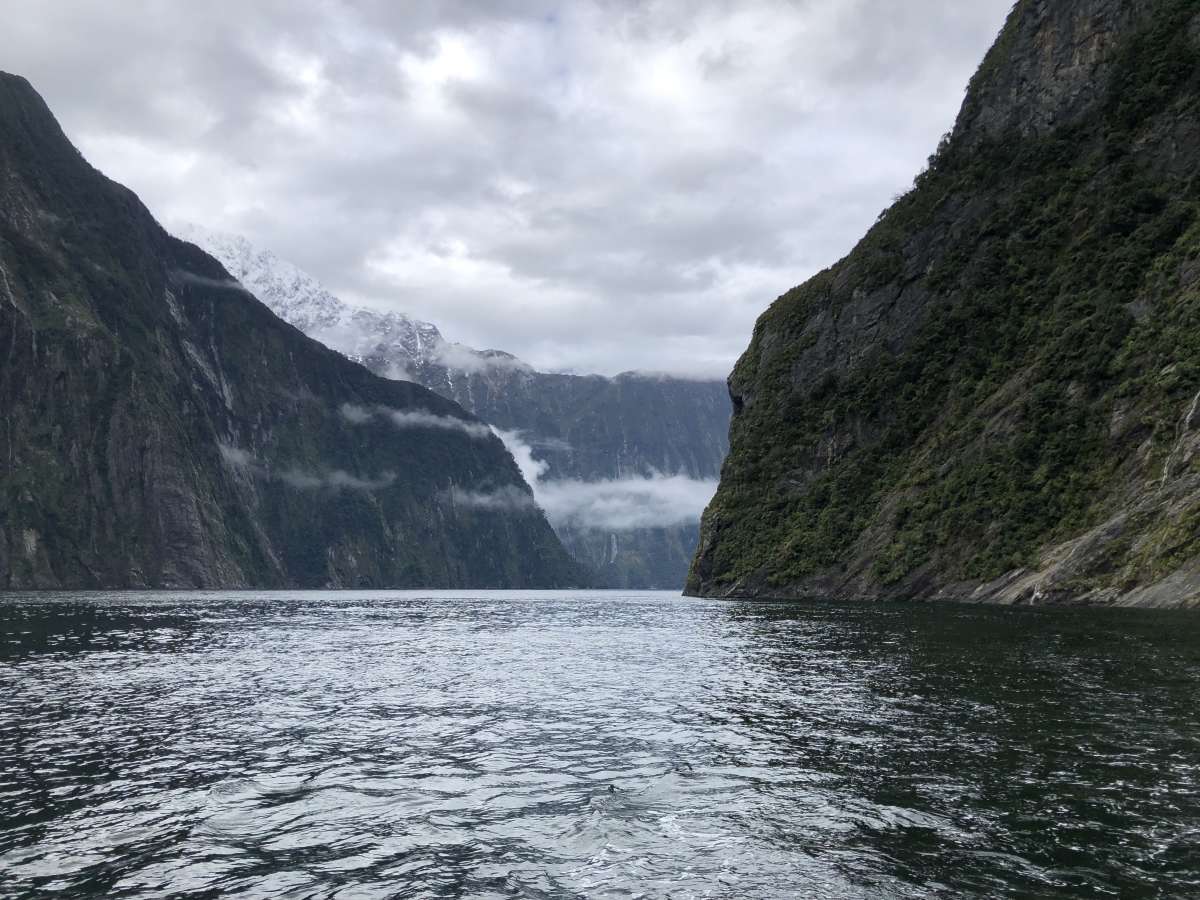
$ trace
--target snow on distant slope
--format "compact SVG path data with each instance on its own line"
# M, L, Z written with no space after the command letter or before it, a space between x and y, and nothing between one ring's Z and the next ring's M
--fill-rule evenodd
M281 317L311 337L363 364L378 375L415 382L459 404L496 428L526 477L537 501L571 553L613 587L661 587L682 584L698 537L701 511L717 487L716 479L727 445L729 407L724 382L701 383L659 375L630 373L613 377L538 372L518 358L499 350L481 351L446 341L434 325L399 314L352 306L332 295L314 277L244 238L189 225L180 234L217 258L240 283ZM480 493L472 501L494 505L512 501L507 495Z
M408 367L434 365L469 371L497 364L499 355L507 358L500 363L510 365L518 361L508 355L477 351L445 340L435 325L392 312L385 313L345 303L329 292L314 277L270 251L257 248L244 237L213 231L191 223L178 229L178 236L199 246L223 264L230 274L281 318L313 338L354 359L385 358L394 362L397 370L388 373L390 377L405 378Z

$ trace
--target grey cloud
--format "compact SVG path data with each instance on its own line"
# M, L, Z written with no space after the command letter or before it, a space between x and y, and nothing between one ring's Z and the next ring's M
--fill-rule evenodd
M252 455L247 451L232 445L220 443L218 449L223 459L232 466L240 468L252 468L255 464Z
M361 479L342 470L332 470L319 475L293 469L280 474L278 479L296 488L308 490L326 488L371 491L379 490L393 484L397 478L394 473L385 473L374 479Z
M572 450L572 445L563 439L548 437L536 437L531 440L531 447L534 449L549 450L557 452L568 452Z
M409 428L437 429L459 431L476 438L488 438L491 433L487 426L478 422L471 422L455 418L439 416L418 411L393 411L387 416L395 426L402 429Z
M672 526L698 521L705 507L716 492L717 480L694 479L683 475L661 475L592 481L544 478L548 466L536 458L535 449L539 442L535 439L531 442L520 432L494 430L504 443L533 492L532 497L523 494L526 503L535 501L553 526L621 531ZM510 502L512 498L503 493L478 495L475 502L488 508L493 503L502 506Z
M439 348L437 355L437 361L443 365L457 370L476 373L491 370L530 370L530 366L522 360L505 354L494 354L481 353L458 344L448 343Z
M613 531L668 527L697 521L717 490L717 480L700 480L678 475L587 482L566 480L541 482L536 491L537 501L553 525L592 528Z
M348 301L404 311L437 324L450 341L501 348L542 367L615 372L639 367L723 377L747 341L753 321L772 299L847 251L895 194L902 192L952 121L968 78L1001 24L1012 0L845 0L546 0L415 0L403 3L363 0L182 3L8 0L0 43L3 65L30 78L95 165L134 189L166 223L190 221L245 235L302 266Z
M247 293L246 288L235 279L213 279L183 270L174 270L173 275L179 282L201 286Z
M539 482L533 495L511 486L489 491L467 491L454 488L447 495L451 505L461 508L488 510L518 511L542 509L552 526L617 531L667 527L696 522L717 489L717 481L692 479L685 476L658 476L589 482L569 480Z
M361 478L339 469L332 469L319 472L312 472L294 468L278 471L259 461L248 451L230 444L218 443L218 449L224 461L232 468L254 478L280 481L298 490L339 489L370 491L382 490L395 482L397 476L391 472L382 473L378 478Z
M344 404L339 411L345 419L353 424L362 424L371 420L374 416L374 412L365 408L349 404Z
M460 508L496 511L533 511L538 509L534 497L522 489L512 486L508 486L491 491L468 491L454 487L446 495L451 505Z
M383 418L399 429L427 429L456 431L464 433L473 438L488 438L492 436L492 430L482 423L448 416L442 416L421 410L396 410L380 406L368 408L345 403L340 409L341 416L354 425L363 424L377 417Z
M459 106L464 113L472 117L472 121L484 127L498 128L505 132L528 133L553 126L563 118L553 105L543 99L520 90L491 86L482 86L462 81L451 81L446 88L451 101Z

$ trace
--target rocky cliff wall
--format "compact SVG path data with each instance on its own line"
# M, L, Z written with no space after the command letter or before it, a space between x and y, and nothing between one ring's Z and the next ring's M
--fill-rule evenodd
M1200 471L1195 462L1197 398L1200 394L1200 129L1200 9L1185 0L1022 0L971 85L958 122L923 173L847 258L777 300L762 318L730 381L735 413L720 490L707 512L688 590L702 595L1178 605L1200 604Z

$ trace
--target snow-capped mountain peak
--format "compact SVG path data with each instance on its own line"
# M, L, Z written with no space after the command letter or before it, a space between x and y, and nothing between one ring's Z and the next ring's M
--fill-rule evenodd
M178 236L197 245L221 262L232 276L281 318L330 347L354 359L387 358L398 366L392 377L405 377L404 367L442 363L444 357L482 356L475 351L446 341L435 325L396 312L382 312L348 304L333 295L314 277L268 250L260 250L244 237L189 224L177 229Z

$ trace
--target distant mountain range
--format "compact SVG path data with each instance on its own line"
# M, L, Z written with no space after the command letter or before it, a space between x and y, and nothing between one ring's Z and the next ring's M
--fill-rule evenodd
M565 553L504 444L476 417L420 385L382 378L286 325L201 249L167 235L133 193L93 170L66 138L43 101L24 79L0 72L0 506L0 588L265 587L559 587L580 584L590 577Z
M461 405L497 429L518 462L561 540L574 557L595 573L600 584L613 587L680 587L696 547L700 513L713 493L726 451L730 404L726 385L719 381L698 381L629 372L612 378L540 372L506 351L478 350L446 340L434 325L399 314L350 306L332 295L311 274L242 238L191 225L179 233L218 259L239 282L280 316L306 334L388 378L415 382Z

